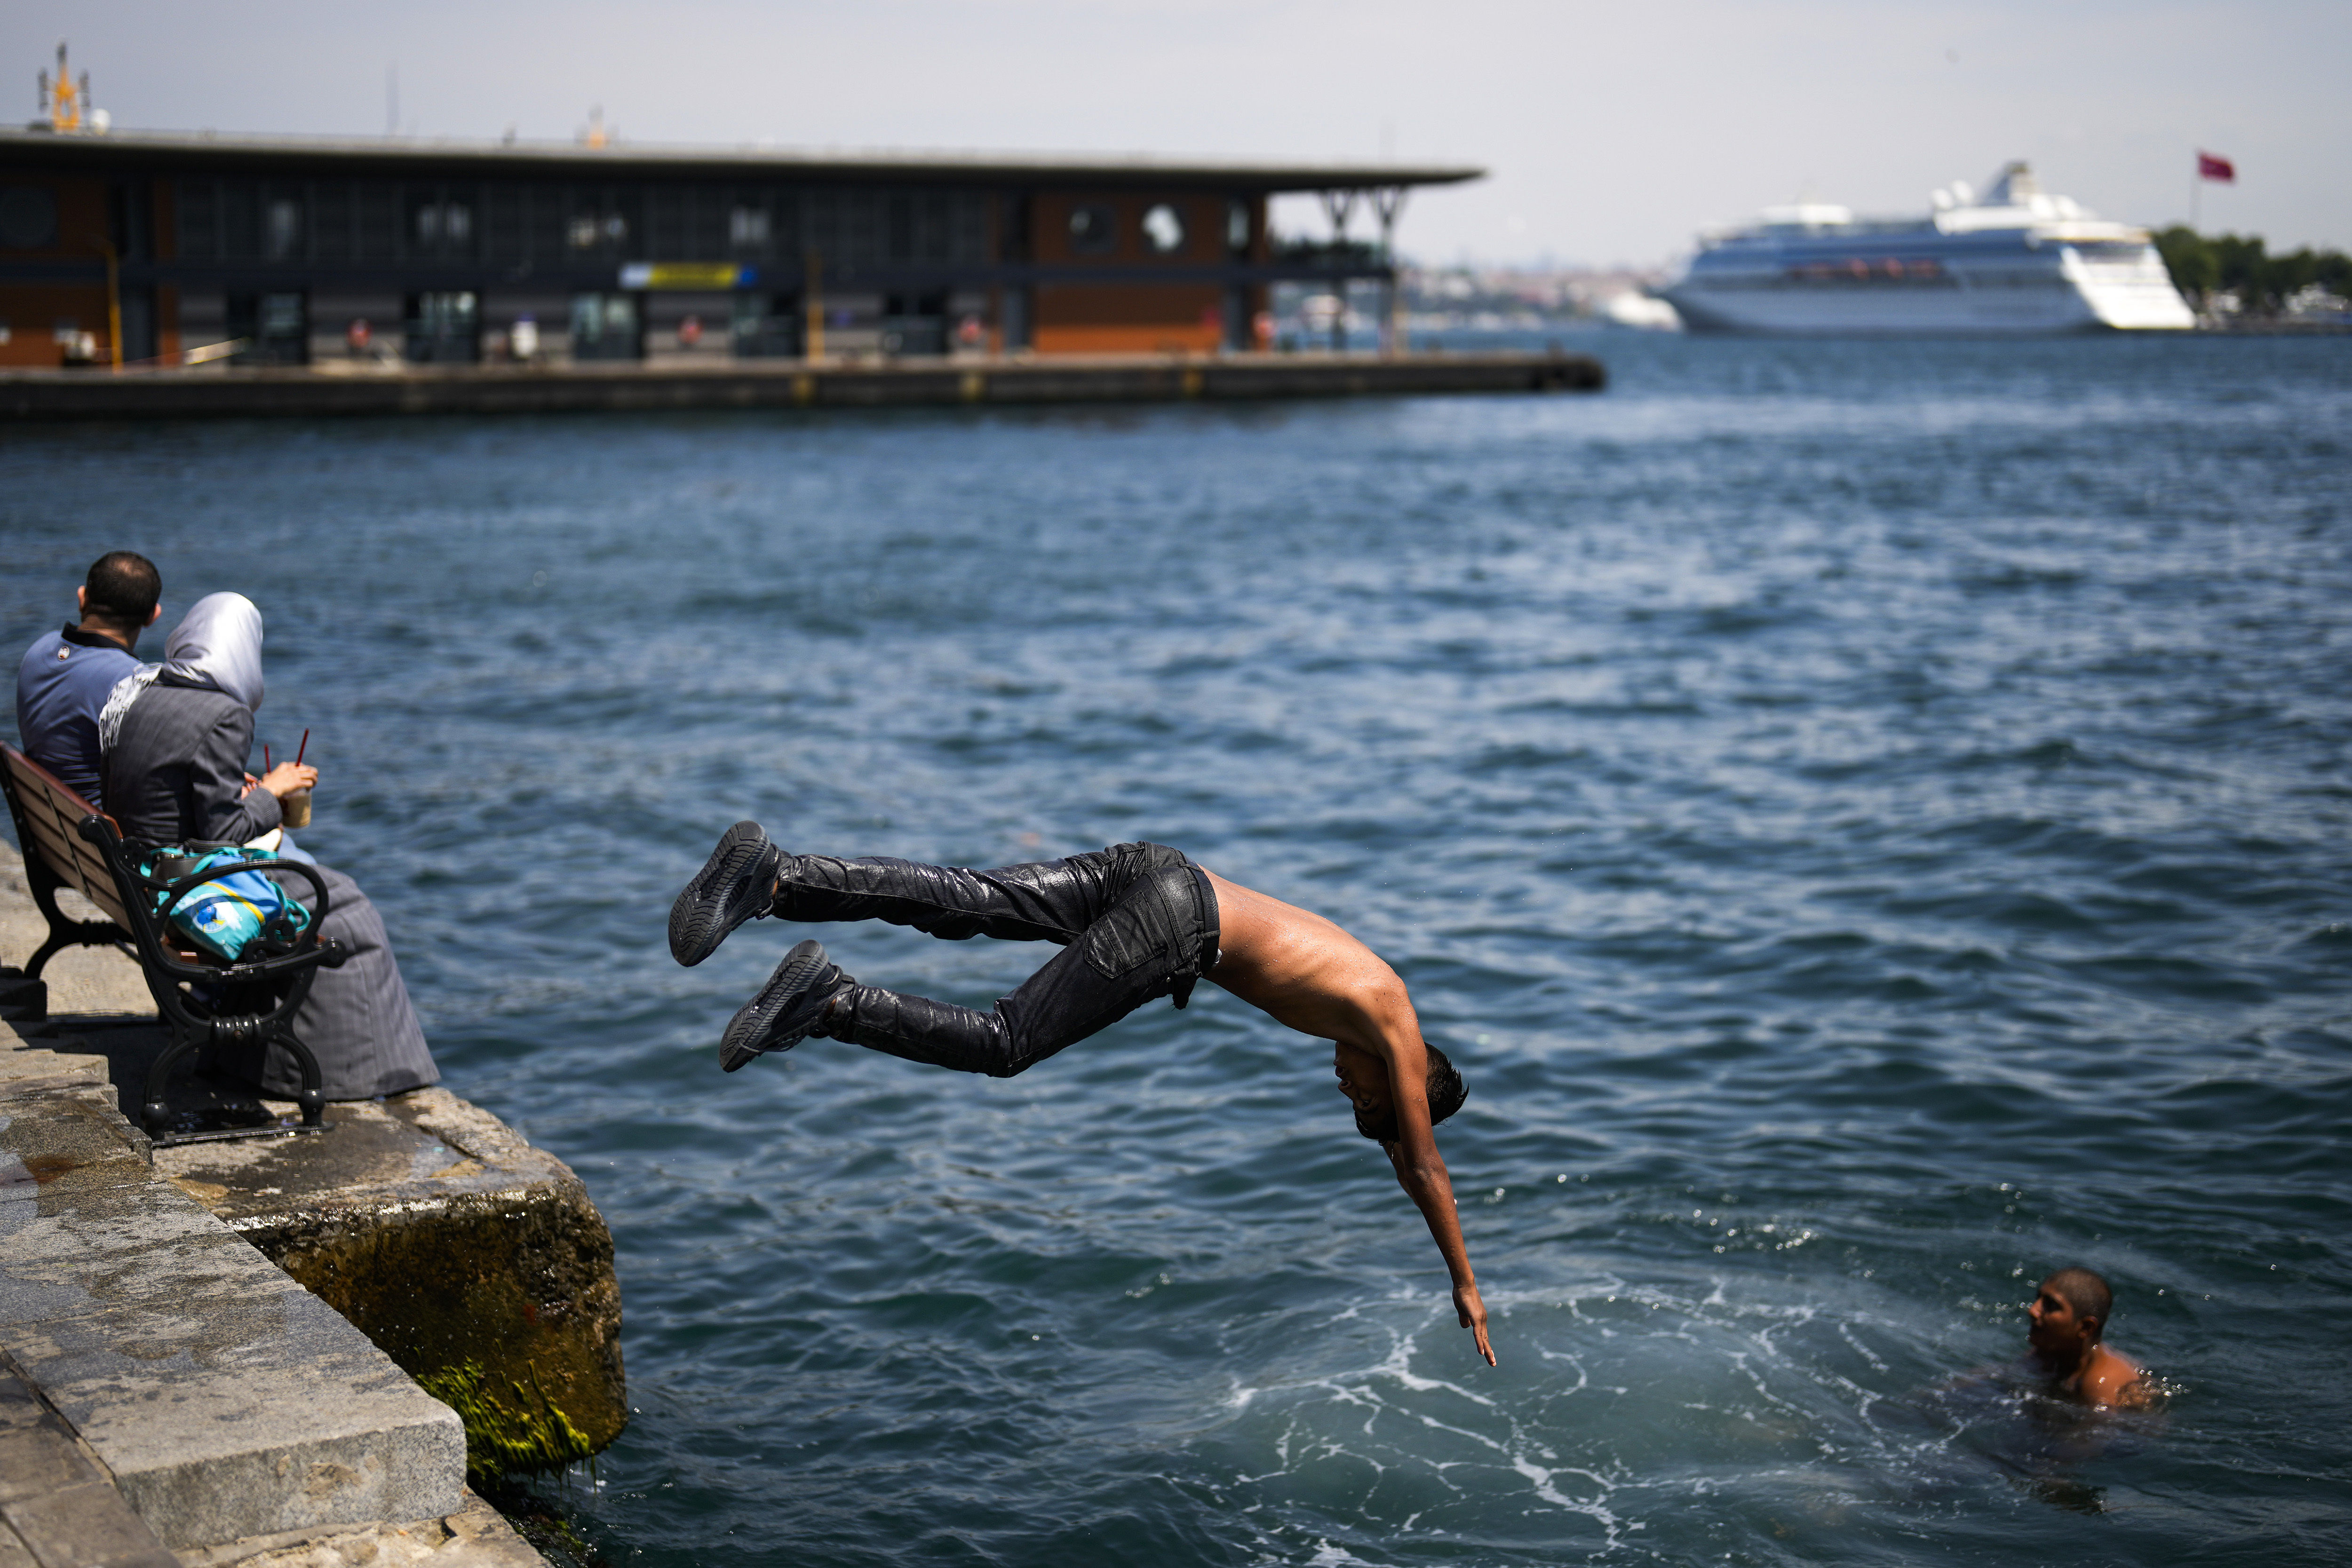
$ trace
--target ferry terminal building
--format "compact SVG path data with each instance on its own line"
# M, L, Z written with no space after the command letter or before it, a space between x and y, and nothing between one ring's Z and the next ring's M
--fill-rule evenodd
M1388 238L1406 191L1479 178L1479 168L697 150L630 145L456 143L139 132L62 133L42 127L0 132L0 368L182 362L212 354L248 365L383 361L459 366L532 356L557 361L973 353L1198 353L1263 348L1259 321L1276 282L1394 284ZM1266 226L1269 198L1286 192L1319 194L1337 238L1279 246ZM1379 240L1346 237L1360 212Z

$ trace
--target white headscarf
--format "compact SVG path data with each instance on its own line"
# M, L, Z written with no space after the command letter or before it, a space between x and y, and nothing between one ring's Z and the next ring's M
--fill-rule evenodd
M263 622L257 608L240 593L219 592L198 599L169 636L162 672L174 685L206 687L222 692L255 711L265 695L262 665Z
M264 626L257 608L241 594L222 591L197 600L169 636L163 664L142 666L112 687L100 718L100 750L112 750L128 710L159 676L169 674L173 685L215 689L257 711L265 692L261 656Z

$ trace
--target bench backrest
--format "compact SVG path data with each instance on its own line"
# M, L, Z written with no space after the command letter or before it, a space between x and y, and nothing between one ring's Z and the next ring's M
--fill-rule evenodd
M98 848L79 836L79 823L97 810L42 767L13 747L0 747L0 774L25 841L22 846L28 862L37 857L57 882L81 894L127 933L131 931L112 874Z

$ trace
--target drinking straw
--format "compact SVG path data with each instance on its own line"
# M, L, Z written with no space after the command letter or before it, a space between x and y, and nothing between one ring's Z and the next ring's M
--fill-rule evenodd
M303 753L307 747L307 742L310 730L306 727L303 736L302 740L298 747L298 755L296 760L296 765L300 766Z
M271 769L270 754L270 748L268 743L265 742L264 748L265 774Z

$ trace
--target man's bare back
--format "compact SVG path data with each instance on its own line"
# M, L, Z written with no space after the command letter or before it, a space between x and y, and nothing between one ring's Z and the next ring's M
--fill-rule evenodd
M1427 1097L1428 1054L1407 988L1391 968L1352 936L1328 919L1207 872L1218 903L1221 956L1204 977L1301 1034L1335 1041L1335 1067L1341 1089L1364 1117L1393 1113L1396 1137L1381 1141L1401 1185L1420 1208L1449 1270L1459 1322L1472 1330L1480 1354L1494 1365L1484 1306L1467 1256L1446 1166L1436 1145Z

